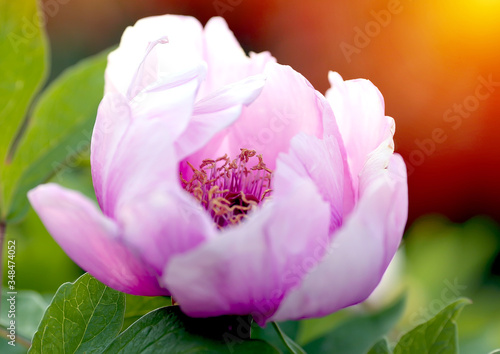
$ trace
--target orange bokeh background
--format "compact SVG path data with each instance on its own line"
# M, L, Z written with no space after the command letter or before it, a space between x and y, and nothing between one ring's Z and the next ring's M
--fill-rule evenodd
M308 2L295 0L269 0L265 1L231 0L197 1L193 0L147 1L47 0L44 7L48 20L48 30L53 52L53 76L79 59L118 43L124 28L142 17L167 13L194 15L204 24L211 16L222 15L246 50L261 51L268 50L283 64L288 64L308 78L319 91L324 93L328 87L327 74L329 70L338 71L345 79L368 78L377 85L385 97L387 114L396 118L396 149L404 157L409 169L410 207L410 223L420 215L434 212L443 214L456 221L463 221L477 214L487 214L500 221L499 155L500 109L500 0L443 0L439 2L427 0L368 0L349 2L320 0Z

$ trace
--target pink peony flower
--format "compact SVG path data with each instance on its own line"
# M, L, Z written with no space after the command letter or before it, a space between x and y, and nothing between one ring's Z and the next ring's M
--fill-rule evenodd
M29 192L30 202L53 237L76 263L102 282L117 290L138 295L172 295L187 315L198 317L250 313L261 326L269 321L322 316L365 300L377 285L398 248L406 221L408 208L406 170L402 158L393 152L394 120L385 116L383 96L368 80L343 80L336 72L328 74L331 85L325 97L316 91L306 79L288 66L279 65L268 52L245 54L222 18L212 18L204 28L194 18L168 15L143 19L124 33L119 48L109 55L104 98L99 107L91 145L92 177L100 209L80 193L52 184L41 185Z

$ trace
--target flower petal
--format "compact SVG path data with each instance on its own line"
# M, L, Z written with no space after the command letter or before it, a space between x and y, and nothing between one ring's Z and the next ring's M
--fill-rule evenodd
M104 216L92 202L77 192L65 189L55 184L47 184L36 187L28 193L28 197L33 207L52 236L72 259L81 267L105 284L117 290L132 294L148 296L159 295L165 295L166 291L158 286L157 278L150 272L148 267L134 256L119 240L119 229L113 221Z
M177 157L181 160L198 150L202 147L217 133L230 125L239 118L243 105L247 105L254 101L260 93L265 83L265 76L261 75L255 75L233 84L228 85L207 97L197 102L190 122L184 133L175 141ZM198 164L193 157L189 160L197 167L205 157L202 151Z
M173 146L173 142L168 131L169 123L159 119L153 119L145 121L134 121L128 128L122 140L109 165L101 200L106 215L113 217L120 207L155 189L160 185L167 183L179 184L178 165Z
M208 65L207 79L200 88L200 97L202 98L219 89L226 85L239 81L249 76L260 74L264 71L266 63L277 61L267 51L259 54L251 53L249 58L245 53L222 17L213 17L206 24L204 30L204 57Z
M193 110L196 96L200 84L204 78L206 67L203 62L191 62L189 65L185 64L181 67L177 66L178 70L171 72L161 72L157 80L145 88L132 98L129 104L134 119L143 119L160 118L167 119L171 124L169 132L172 137L177 137L186 127Z
M128 102L124 96L119 93L107 93L104 97L99 106L91 142L91 167L93 183L97 199L102 210L106 213L107 208L104 200L105 188L109 166L124 135L132 121Z
M380 92L370 81L362 79L344 81L338 73L330 72L329 77L331 88L327 91L326 96L332 107L347 152L349 165L354 184L355 193L357 194L358 186L358 178L369 154L374 150L385 140L389 137L391 141L394 133L394 120L384 114L384 101ZM393 143L387 146L392 146L391 154L394 148Z
M359 202L340 230L334 235L333 242L325 247L325 256L321 263L307 275L299 287L291 291L271 320L282 320L324 316L340 309L360 302L367 298L377 285L396 251L401 239L406 221L408 206L406 172L402 158L398 155L393 155L388 169L380 169L362 189Z
M324 133L323 122L325 116L333 114L329 105L325 98L315 90L305 78L288 66L284 66L273 63L268 63L264 72L266 76L266 83L260 95L254 102L244 109L239 119L232 125L218 134L205 146L203 158L216 158L222 156L226 153L233 158L239 155L241 148L253 149L263 154L265 163L271 170L275 170L277 157L280 152L287 152L289 148L291 139L300 132L322 139Z
M282 175L289 170L278 166L275 178L283 180L280 189L273 194L273 200L265 204L247 219L237 226L224 230L220 236L183 255L174 257L166 269L162 282L170 291L185 313L191 316L201 317L228 314L251 314L260 325L264 325L269 317L273 315L286 293L299 282L307 272L307 268L315 265L320 256L316 254L321 244L327 242L330 212L328 203L323 201L314 183L308 178Z
M134 200L130 200L120 208L116 216L122 226L125 242L142 256L145 262L153 266L157 275L161 276L165 266L173 255L186 252L203 242L215 236L215 229L213 221L197 201L177 186L166 183L149 193L141 194Z
M137 21L135 25L126 29L121 39L120 46L108 56L108 64L105 74L106 81L105 92L119 92L125 97L140 65L143 60L149 44L161 38L166 36L170 45L182 50L188 58L190 56L195 60L200 60L203 58L202 27L198 20L192 17L171 15L164 15L145 18ZM155 75L157 73L156 68L148 72L153 76L149 81L153 82L157 81ZM176 58L162 56L162 60L171 60Z
M174 141L188 126L194 107L194 102L199 84L201 66L189 71L172 75L165 82L160 91L147 92L134 98L141 97L142 101L136 105L132 102L124 102L125 98L119 94L106 94L99 110L91 148L91 155L93 179L96 183L96 194L103 212L111 217L119 199L131 198L166 181L178 181L178 165L173 148ZM96 138L102 130L104 137ZM161 111L154 108L161 107Z
M344 197L344 183L351 184L350 180L345 181L344 168L344 163L345 157L338 141L331 136L326 137L322 140L315 137L308 136L301 133L292 139L290 153L280 155L280 159L287 162L287 166L294 168L296 173L305 178L310 177L316 185L324 200L330 204L331 217L330 218L330 232L332 232L342 225L344 213L343 203Z

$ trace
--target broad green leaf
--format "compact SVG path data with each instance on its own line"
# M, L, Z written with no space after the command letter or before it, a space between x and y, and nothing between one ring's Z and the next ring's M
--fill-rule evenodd
M73 283L63 284L57 292L45 314L34 336L32 346L29 353L100 353L116 336L122 328L125 305L125 295L104 285L88 274L84 274Z
M456 319L464 306L470 303L470 300L462 298L447 306L434 317L402 336L394 350L394 354L411 353L433 353L448 354L458 353L458 337Z
M276 349L267 343L257 340L242 339L241 334L246 335L250 326L243 321L239 323L232 317L228 316L213 318L191 318L183 314L177 305L155 310L142 317L121 334L106 349L103 353L167 353L171 354L192 352L215 353L277 353Z
M41 24L36 0L13 1L5 0L0 0L0 133L0 177L3 176L4 167L8 162L8 153L13 143L33 97L40 87L46 75L47 56L46 52L47 42L43 28ZM0 180L0 219L5 213L4 194L6 190L3 180Z
M28 124L26 132L22 139L10 165L4 172L2 177L7 193L5 197L8 208L7 221L13 222L23 217L28 208L26 193L35 186L46 181L65 165L77 165L77 156L83 151L88 151L98 105L103 96L104 74L108 50L93 57L84 60L67 70L44 91L34 109Z
M387 340L384 338L379 341L369 350L367 354L391 354L392 352L389 348Z
M388 333L395 325L402 315L405 307L405 298L403 297L394 304L378 313L352 318L341 324L325 336L317 339L303 346L307 353L326 353L330 352L349 353L362 353L368 351L377 341Z
M123 330L127 328L134 322L144 315L156 309L167 306L171 306L171 298L169 297L155 296L157 297L137 296L126 294L126 307L124 321L122 329Z

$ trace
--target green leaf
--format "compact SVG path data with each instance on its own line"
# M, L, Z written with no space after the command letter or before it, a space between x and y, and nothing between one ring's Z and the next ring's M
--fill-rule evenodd
M47 43L44 31L38 20L37 0L11 1L2 0L0 5L0 129L2 136L0 143L0 176L2 176L5 166L8 162L8 154L18 132L31 100L40 87L46 76L46 68L47 58L46 51ZM6 213L5 209L4 196L6 189L2 181L0 185L0 219Z
M323 337L348 319L354 316L352 309L346 308L324 317L301 320L298 332L294 338L300 345L304 346L316 339Z
M177 305L155 310L142 317L116 338L103 353L183 353L192 352L215 353L257 353L261 354L270 353L278 353L275 348L263 341L246 339L241 338L247 336L251 326L240 317L228 316L213 318L191 318L182 313Z
M305 354L305 351L296 343L282 331L279 325L275 322L273 322L272 325L274 328L279 337L283 343L287 350L293 354Z
M285 353L289 351L288 344L286 346L283 342L283 340L272 324L269 324L264 327L259 327L256 323L252 323L252 327L251 336L252 339L259 339L265 341L269 343L281 351ZM280 322L279 326L281 330L286 336L290 340L295 342L297 335L301 322L299 321L288 321L284 322Z
M394 354L411 353L438 353L443 354L450 353L458 353L458 335L457 326L455 321L463 307L471 302L469 299L462 298L447 306L434 317L405 334L399 341L394 350Z
M499 225L488 218L480 216L475 217L462 224L453 223L439 215L424 216L413 224L405 238L406 262L406 276L409 295L405 321L401 323L403 328L412 328L418 323L425 321L433 316L447 304L461 297L468 297L474 302L474 306L466 307L461 313L457 323L460 329L459 343L461 353L487 353L500 346L500 318L490 314L500 312L499 291L498 286L484 286L484 281L488 279L495 256L500 250Z
M387 340L385 338L375 343L375 344L368 352L367 354L391 354L392 352L389 348Z
M353 318L347 320L325 336L317 339L304 346L307 353L326 353L330 352L349 353L360 353L367 352L377 341L388 333L395 325L402 315L405 307L405 298L401 297L396 303L385 309L377 313Z
M155 296L157 297L137 296L126 294L126 305L125 316L123 325L122 330L126 329L134 322L144 315L154 310L162 307L171 306L171 298L169 297Z
M122 328L125 305L125 295L104 285L88 274L84 274L73 283L63 284L58 290L44 316L34 336L32 346L28 353L76 353L100 353L116 336Z
M35 186L46 181L64 166L76 164L78 155L84 151L88 151L99 102L103 98L104 76L108 50L95 56L83 60L74 66L68 69L44 91L34 109L25 134L21 140L18 148L11 164L3 173L2 178L5 188L9 192L5 197L6 202L9 206L7 218L8 222L16 221L23 217L28 208L26 193Z

